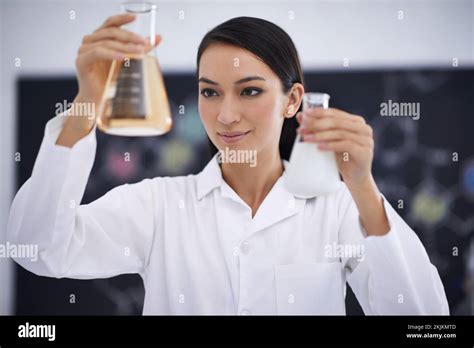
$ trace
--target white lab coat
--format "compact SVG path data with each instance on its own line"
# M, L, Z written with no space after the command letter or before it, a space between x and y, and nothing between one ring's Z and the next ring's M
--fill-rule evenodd
M291 195L282 184L286 173L279 178L253 218L249 207L222 178L220 169L215 156L200 174L175 177L157 177L117 187L90 204L80 205L95 157L96 147L96 128L71 148L55 145L65 117L57 116L47 123L45 133L32 175L16 194L10 213L7 231L9 243L38 244L39 257L36 263L24 257L15 259L21 266L38 275L82 279L105 278L127 273L139 273L143 279L146 290L143 314L345 314L345 294L347 280L366 314L449 314L445 292L436 268L432 265L424 248L417 236L384 198L390 229L386 236L367 236L360 222L357 209L349 191L343 183L337 192L328 196L304 199ZM348 247L342 254L338 246ZM364 254L347 251L352 248Z

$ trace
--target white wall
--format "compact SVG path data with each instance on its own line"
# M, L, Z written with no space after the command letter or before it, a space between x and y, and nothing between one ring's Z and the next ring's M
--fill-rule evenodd
M158 18L157 31L165 37L157 52L163 71L195 69L195 57L198 45L205 32L224 20L241 15L260 17L270 20L287 30L297 46L304 69L342 69L344 57L349 58L349 69L365 68L429 66L450 67L454 58L458 59L460 66L474 65L474 0L374 1L225 1L158 1ZM74 75L74 63L76 52L84 35L94 30L107 16L117 12L118 1L64 0L0 0L0 61L1 65L0 88L1 99L0 110L0 145L2 150L0 158L0 243L3 243L9 207L16 187L14 180L16 143L14 136L16 119L15 100L15 81L19 75L62 74ZM12 313L12 274L9 260L0 259L0 314ZM21 67L15 67L15 60L18 56L21 60ZM179 11L184 11L184 20L179 19ZM75 20L70 19L71 11L75 11Z

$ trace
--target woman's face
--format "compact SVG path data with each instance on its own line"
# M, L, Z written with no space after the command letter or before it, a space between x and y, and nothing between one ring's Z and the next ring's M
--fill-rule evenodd
M199 67L199 98L198 103L200 116L209 137L215 146L221 151L225 148L257 151L257 155L263 151L277 151L283 122L285 117L291 117L296 111L287 116L289 97L283 93L281 82L276 74L263 62L252 53L239 47L227 44L215 43L206 48L201 57Z

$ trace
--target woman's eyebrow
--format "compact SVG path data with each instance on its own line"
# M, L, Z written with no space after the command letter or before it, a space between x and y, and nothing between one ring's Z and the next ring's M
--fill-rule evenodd
M262 77L258 76L254 75L256 76L251 76L243 78L233 83L236 84L240 84L254 80L260 80L264 81L266 80ZM202 78L199 78L198 82L203 82L214 85L219 85L218 83L209 79L205 77L200 77Z
M252 76L246 77L235 82L233 83L236 84L241 84L249 81L256 80L260 80L264 81L266 80L262 77L258 76L254 75L256 76Z

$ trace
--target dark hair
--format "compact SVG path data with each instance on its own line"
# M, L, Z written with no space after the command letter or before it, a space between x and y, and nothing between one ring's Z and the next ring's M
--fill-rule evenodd
M199 62L204 51L211 43L226 43L243 48L253 53L258 57L274 71L282 83L284 94L290 90L294 83L300 83L304 85L304 79L297 51L293 42L289 35L282 29L278 26L266 20L252 17L236 17L225 22L217 26L208 32L202 40L198 49L197 58L197 73L199 76ZM291 118L285 118L283 125L279 143L279 149L281 158L289 160L298 125L295 116ZM215 154L218 150L208 137L211 150L211 154ZM301 111L301 107L297 111Z

